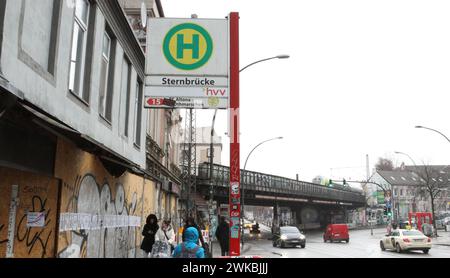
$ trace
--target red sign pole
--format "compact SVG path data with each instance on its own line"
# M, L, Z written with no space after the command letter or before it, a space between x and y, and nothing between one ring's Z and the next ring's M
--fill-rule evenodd
M239 13L233 11L229 16L230 51L230 120L230 197L229 201L230 225L230 256L240 256L240 227L241 205L240 200L241 196L240 191L240 154L239 131Z

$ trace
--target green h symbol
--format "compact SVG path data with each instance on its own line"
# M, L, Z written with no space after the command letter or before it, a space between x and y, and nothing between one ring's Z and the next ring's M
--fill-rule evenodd
M199 35L195 33L192 37L192 43L184 43L184 35L182 34L178 34L177 37L177 59L183 59L184 55L184 50L192 50L192 58L195 59L199 59Z

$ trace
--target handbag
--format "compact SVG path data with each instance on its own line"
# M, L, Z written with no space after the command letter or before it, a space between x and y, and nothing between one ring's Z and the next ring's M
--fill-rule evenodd
M169 243L171 249L171 253L173 253L174 249L175 249L173 245ZM167 232L163 230L165 236L168 241L169 241L169 239L166 233Z

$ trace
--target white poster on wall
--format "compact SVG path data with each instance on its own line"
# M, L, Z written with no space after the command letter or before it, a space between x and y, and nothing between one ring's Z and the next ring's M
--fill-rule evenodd
M27 212L27 227L44 227L45 225L45 212Z

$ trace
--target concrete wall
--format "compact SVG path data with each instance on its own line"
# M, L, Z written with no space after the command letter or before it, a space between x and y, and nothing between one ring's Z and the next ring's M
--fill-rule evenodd
M8 253L17 258L43 258L54 257L55 254L57 226L57 204L59 185L59 181L55 179L26 172L0 167L0 258L6 257ZM43 212L44 216L43 223L37 227L28 226L30 219L28 212ZM12 195L14 186L17 186L17 194L16 203L12 202ZM12 247L8 248L12 242Z
M88 87L90 93L89 102L85 103L68 91L69 77L69 66L72 37L74 10L69 1L49 0L41 1L15 0L6 2L6 9L3 33L3 43L1 53L1 68L6 79L24 93L25 99L29 101L83 134L85 134L145 169L145 129L147 116L142 117L141 140L140 150L134 146L134 101L136 92L136 65L133 64L131 83L129 130L129 138L122 138L119 129L119 117L121 74L122 61L125 49L118 39L116 51L114 75L112 120L110 125L99 116L99 101L101 57L103 34L105 27L105 17L98 5L90 11L96 14L95 21L89 24L95 24L93 40L88 42L93 47L90 80ZM54 36L49 35L50 28L54 32Z
M62 183L60 218L60 231L58 239L58 257L73 257L94 258L101 257L130 258L139 257L143 255L140 249L141 239L141 230L148 214L155 213L154 198L154 183L139 176L126 172L121 177L113 177L107 172L98 158L86 152L80 150L70 143L63 140L58 140L55 173ZM100 225L100 219L104 220Z

